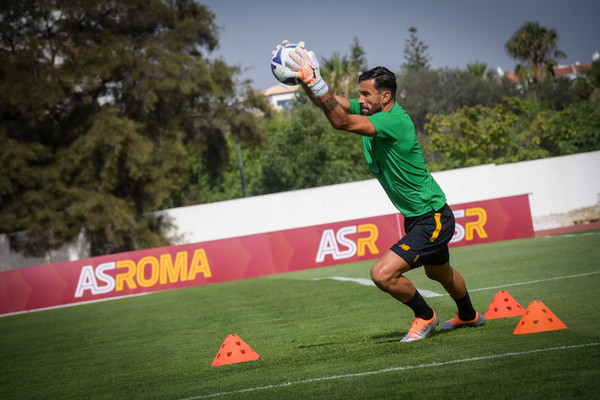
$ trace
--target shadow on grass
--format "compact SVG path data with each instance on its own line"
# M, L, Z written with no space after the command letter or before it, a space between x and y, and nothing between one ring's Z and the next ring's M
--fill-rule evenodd
M395 330L367 336L364 336L360 339L353 341L358 343L367 341L371 341L380 344L398 343L407 334L408 330ZM321 348L331 346L344 346L348 345L349 341L327 341L329 342L302 344L298 344L295 348L302 349ZM447 333L437 329L429 334L428 338L435 337L438 335Z
M393 343L398 342L405 336L408 331L398 330L400 331L395 331L371 336L371 339L379 343ZM438 335L444 333L438 330L435 330L429 334L428 338L434 337Z

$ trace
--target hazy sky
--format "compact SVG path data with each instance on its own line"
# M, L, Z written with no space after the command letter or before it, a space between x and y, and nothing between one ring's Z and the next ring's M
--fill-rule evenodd
M593 53L600 50L600 1L596 0L415 0L411 1L397 0L319 0L290 1L256 0L198 0L215 12L217 25L221 27L219 48L209 56L222 56L228 64L240 66L243 70L242 79L252 78L256 89L263 90L277 83L270 72L269 61L272 49L284 39L294 42L301 40L321 58L330 57L334 52L349 55L353 37L357 37L366 54L369 67L383 65L397 72L403 62L405 41L409 36L408 28L416 26L418 38L429 46L430 63L433 68L454 67L465 69L468 62L482 62L492 69L500 67L505 71L512 71L516 62L505 53L504 46L514 32L527 21L538 21L542 26L556 30L560 39L558 48L567 54L567 59L558 60L560 64L591 62Z

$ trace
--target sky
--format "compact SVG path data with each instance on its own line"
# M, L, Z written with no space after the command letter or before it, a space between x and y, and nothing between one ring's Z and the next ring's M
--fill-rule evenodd
M504 45L526 21L538 21L540 25L557 31L559 38L558 50L565 52L568 58L557 60L562 65L591 62L594 52L600 52L600 0L415 0L319 0L288 1L284 0L198 0L216 14L215 22L220 27L218 48L209 57L221 57L230 65L238 65L242 71L239 80L252 79L254 89L264 90L278 83L270 72L269 62L272 50L284 39L294 42L305 41L307 48L314 51L320 59L329 58L336 52L342 55L349 55L353 38L357 37L366 55L369 68L381 65L398 72L404 60L404 50L410 27L417 28L417 37L428 46L431 67L435 69L445 67L465 69L468 62L480 62L495 70L499 67L506 72L512 71L517 63L504 51Z

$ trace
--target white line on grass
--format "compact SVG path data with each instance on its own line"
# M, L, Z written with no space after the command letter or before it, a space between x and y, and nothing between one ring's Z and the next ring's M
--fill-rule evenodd
M307 383L311 383L341 379L359 377L383 373L417 369L422 368L435 367L477 361L519 356L536 353L560 350L567 350L600 345L600 343L592 342L592 343L536 349L519 352L513 352L468 358L414 365L402 366L395 367L372 371L368 371L348 374L338 375L286 382L283 383L242 389L234 391L221 392L191 397L181 400L192 400L239 394L241 393L287 387L289 386Z
M345 281L357 283L361 285L368 286L375 286L375 285L372 280L361 278L353 278L338 276L329 276L331 277L315 278L311 279L314 281L319 280L328 280Z
M505 288L507 287L524 285L566 279L582 277L598 274L600 274L600 271L595 271L586 273L573 275L563 276L522 282L518 282L500 285L481 288L469 289L469 292L481 291L486 290ZM331 277L315 278L311 280L321 280L328 279L340 281L347 281L369 286L374 286L373 282L369 280L361 278L352 278L336 276ZM418 289L422 296L428 298L448 295L422 289Z
M324 280L326 279L340 281L347 281L357 283L361 285L368 286L375 286L375 284L370 280L362 278L353 278L338 276L330 276L332 277L315 278L311 280ZM418 288L419 291L423 297L427 298L444 296L444 294L438 293L431 291Z
M474 289L469 289L469 292L480 291L484 290L497 289L506 287L524 285L544 282L556 280L560 280L565 279L582 277L596 274L600 274L600 270L592 272L574 275L556 277L543 279L524 282L519 282L501 285Z
M20 311L16 312L1 314L0 318L5 317L22 314L52 310L77 306L98 303L109 301L142 296L149 295L155 293L161 293L159 292L142 292L144 293L139 293L121 296L84 301L73 303L64 304L53 306L34 309Z

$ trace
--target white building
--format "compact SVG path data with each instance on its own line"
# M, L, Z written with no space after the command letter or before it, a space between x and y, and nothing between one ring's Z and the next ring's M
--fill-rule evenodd
M269 99L270 104L277 110L282 110L290 107L293 100L295 96L295 92L299 90L300 86L289 86L281 84L277 84L277 85L270 87L263 92L265 96Z

